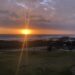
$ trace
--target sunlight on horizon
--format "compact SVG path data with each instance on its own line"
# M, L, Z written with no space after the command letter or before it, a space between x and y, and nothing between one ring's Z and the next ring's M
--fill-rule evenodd
M22 29L21 32L21 34L23 34L27 35L32 34L32 30L28 29Z

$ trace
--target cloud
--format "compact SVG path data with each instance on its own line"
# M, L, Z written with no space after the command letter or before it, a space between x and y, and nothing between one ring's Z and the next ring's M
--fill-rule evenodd
M15 28L20 26L21 22L19 20L18 22L10 19L8 18L0 21L0 26L2 27L13 28L11 27Z
M30 24L29 26L30 28L39 29L52 29L63 30L67 31L65 30L74 30L75 28L75 24L74 26L75 22L74 23L75 19L74 17L75 9L75 3L74 5L75 1L73 0L0 0L0 27L15 28L24 28L25 26L25 15L26 17L29 13Z
M12 14L11 12L9 16L12 18L13 17L17 19L20 18L16 13L12 12Z
M26 9L28 9L28 7L23 3L16 2L16 6L17 5Z
M21 18L14 12L11 12L7 10L0 10L0 27L6 27L10 28L8 27L12 28L13 26L13 28L18 27L22 24L23 21L19 19Z
M60 18L56 17L56 19L55 19L55 16L53 20L52 19L47 19L47 18L45 18L43 15L32 15L32 16L30 16L30 25L29 25L29 28L32 28L32 29L55 29L55 30L74 30L75 26L72 24L72 25L69 25L68 23L64 23L64 22L62 22L63 19L60 20ZM24 23L25 23L25 20L20 18L20 16L18 16L15 12L10 13L9 11L1 11L1 14L8 14L7 16L2 19L0 18L0 25L1 27L6 27L6 28L24 28L25 27L25 24ZM61 22L59 22L59 19ZM2 12L3 12L3 13ZM54 19L55 19L55 20ZM65 20L64 21L65 21Z
M9 11L7 10L0 10L0 14L9 14Z

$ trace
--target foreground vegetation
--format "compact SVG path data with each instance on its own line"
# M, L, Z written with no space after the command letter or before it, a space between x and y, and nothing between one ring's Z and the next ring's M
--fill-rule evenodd
M36 52L32 51L34 52L24 52L23 55L19 71L19 74L17 75L73 75L72 70L71 71L72 67L74 67L75 63L75 52L66 52L62 51L58 52ZM20 52L4 52L2 53L1 51L0 56L0 75L15 75L17 67L18 60L19 58Z

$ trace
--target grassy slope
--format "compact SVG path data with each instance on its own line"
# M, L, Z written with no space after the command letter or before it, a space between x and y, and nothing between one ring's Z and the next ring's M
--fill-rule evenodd
M27 57L25 53L23 53L23 57L20 67L19 75L72 75L70 71L70 69L74 64L75 66L75 59L74 61L75 57L75 52L48 52L50 53L46 52L40 52L42 53L38 52L29 52ZM19 57L19 53L5 52L7 53L0 53L0 75L15 75L15 73L17 65L18 57Z

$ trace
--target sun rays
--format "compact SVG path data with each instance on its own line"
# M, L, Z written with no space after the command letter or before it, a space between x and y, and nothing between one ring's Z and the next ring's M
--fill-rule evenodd
M24 34L24 38L23 42L20 53L17 65L16 74L14 75L19 75L19 73L20 69L23 56L24 52L25 54L25 62L27 66L28 62L28 35L32 33L30 29L28 28L30 23L29 20L30 22L29 15L31 14L29 12L31 11L29 11L27 14L24 13L25 18L24 16L25 20L25 24L24 22L25 27L22 31L21 29L21 34ZM27 15L28 17L26 17Z

